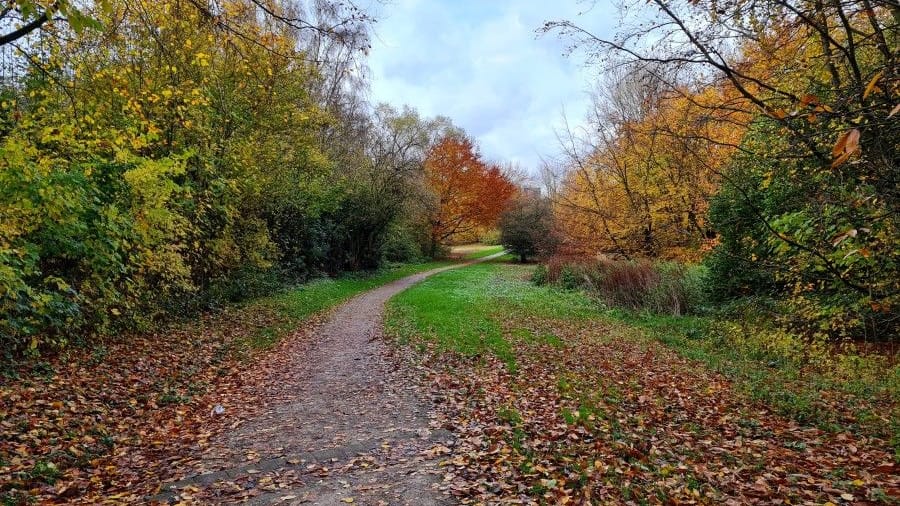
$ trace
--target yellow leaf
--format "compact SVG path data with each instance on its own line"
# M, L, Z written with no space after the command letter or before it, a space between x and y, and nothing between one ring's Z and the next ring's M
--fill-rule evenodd
M863 95L863 99L865 99L876 89L878 81L880 80L884 72L882 71L876 74L868 84L865 89Z

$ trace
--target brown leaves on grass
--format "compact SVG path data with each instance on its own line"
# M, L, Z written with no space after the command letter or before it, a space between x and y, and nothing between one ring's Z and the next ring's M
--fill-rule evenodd
M763 406L748 401L735 392L727 380L622 327L597 327L595 322L578 326L565 322L521 321L537 336L551 330L567 344L564 348L518 341L517 372L511 375L500 362L489 357L482 361L433 356L433 393L443 414L443 423L461 436L452 456L445 461L445 490L466 503L516 502L525 504L638 503L669 504L871 504L900 497L900 479L887 441L848 432L830 433L781 418Z
M231 424L250 413L240 412L259 391L247 387L252 378L245 377L242 358L253 352L241 343L259 329L279 323L279 315L257 308L234 310L203 318L197 323L161 334L138 335L88 351L73 352L46 362L33 361L17 370L18 379L4 381L0 387L0 497L11 502L33 500L43 503L66 503L76 499L83 501L143 502L146 495L156 492L162 479L194 472L194 462L181 456L196 453L227 419ZM278 363L262 363L252 368L261 374Z

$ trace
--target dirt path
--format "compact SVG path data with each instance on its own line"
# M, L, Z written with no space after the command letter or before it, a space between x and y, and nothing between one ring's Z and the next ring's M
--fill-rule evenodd
M202 468L212 471L172 483L154 499L168 503L189 496L202 502L246 502L257 504L445 504L449 499L436 489L440 478L435 455L452 443L451 433L429 427L430 404L413 386L416 382L380 337L381 320L387 299L429 276L457 266L450 266L413 275L357 296L337 309L325 323L312 333L312 341L289 346L294 355L272 386L285 393L238 426L211 440L200 458ZM501 253L477 261L496 258Z

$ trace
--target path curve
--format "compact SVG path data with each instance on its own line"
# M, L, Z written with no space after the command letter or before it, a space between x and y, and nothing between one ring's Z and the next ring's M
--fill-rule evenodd
M436 489L441 475L437 468L438 449L452 444L452 434L429 426L430 405L413 386L415 381L393 356L388 345L380 337L385 303L391 297L430 276L451 269L463 267L503 256L504 251L484 258L415 274L361 294L343 304L313 333L302 354L291 359L289 374L284 374L279 388L292 392L289 399L267 406L240 426L213 439L202 456L203 468L218 470L171 483L154 499L165 502L174 499L179 490L223 486L257 487L263 479L280 485L275 490L259 493L249 501L254 504L312 504L433 505L448 504L451 500Z

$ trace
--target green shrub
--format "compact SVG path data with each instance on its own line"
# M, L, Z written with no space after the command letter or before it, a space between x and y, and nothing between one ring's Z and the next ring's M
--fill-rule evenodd
M388 262L413 262L422 261L424 257L419 241L411 231L407 228L397 225L390 228L387 233L381 246L382 258Z
M557 284L564 289L569 290L574 290L583 287L583 280L578 272L578 266L564 266L560 272Z
M549 277L548 270L546 266L541 264L536 267L532 273L531 280L532 283L538 286L546 285L549 281Z
M821 170L820 161L791 156L784 159L751 156L747 153L771 152L787 148L781 126L762 119L754 123L742 142L748 147L730 161L723 178L723 185L710 201L709 218L718 235L718 244L704 262L709 269L709 292L717 300L763 295L783 300L789 309L784 325L811 338L895 340L900 333L900 320L895 309L900 302L897 245L897 213L887 210L896 208L893 179L882 179L885 172L873 169L883 163L897 165L889 156L866 158L866 152L852 167L857 173L851 176L839 170ZM898 129L881 132L896 139Z
M532 257L546 257L555 251L559 242L555 232L555 225L551 206L549 200L540 197L528 196L520 196L511 201L501 216L499 224L500 232L500 241L504 247L519 258L522 263Z

